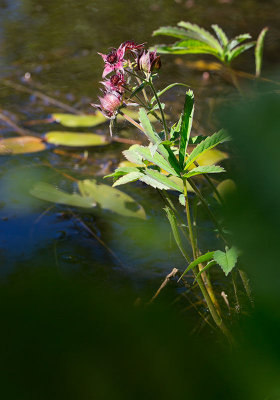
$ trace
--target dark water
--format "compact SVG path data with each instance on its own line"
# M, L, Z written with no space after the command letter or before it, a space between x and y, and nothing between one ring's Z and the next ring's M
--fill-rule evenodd
M121 188L145 207L148 221L120 218L108 212L96 212L91 215L73 208L74 217L65 206L57 206L34 199L29 194L30 187L37 181L45 181L71 192L76 188L60 171L80 179L95 178L102 180L102 176L120 161L120 152L128 146L117 144L98 149L88 149L88 160L84 162L71 156L56 154L50 149L38 154L1 157L0 188L0 239L1 273L3 277L11 272L30 267L50 266L67 271L80 271L93 279L111 281L118 286L128 281L137 287L158 287L159 278L175 267L182 269L184 262L172 243L167 222L162 217L163 202L158 194L142 185L136 184ZM274 72L280 59L279 44L279 1L197 1L193 0L115 1L63 0L59 1L1 0L0 5L0 79L8 78L49 95L84 112L92 112L89 103L96 100L103 63L97 51L104 52L126 40L132 39L138 42L160 43L162 38L151 38L152 31L162 25L172 25L181 20L191 21L207 28L214 23L220 24L230 36L249 31L254 38L265 25L270 27L265 48L264 73ZM175 61L175 57L162 57L161 85L174 81L188 83L194 88L197 102L195 132L211 133L216 127L216 122L212 115L213 105L217 99L234 92L231 86L214 73L206 83L202 78L202 71L195 71ZM24 126L25 122L47 118L50 113L64 111L33 95L19 92L0 83L0 106L4 113L12 118L16 117L19 125ZM166 101L173 117L183 104L183 89L170 94ZM202 245L206 250L218 244L211 237L212 225L206 220L202 220ZM254 73L252 53L242 57L235 67ZM41 134L54 127L38 124L27 128ZM0 121L1 137L13 136L13 131ZM105 243L105 247L86 231L81 220ZM83 151L76 150L68 153L83 156ZM182 60L194 60L199 58L184 56ZM138 133L131 130L131 137L137 138ZM108 251L108 246L115 255Z

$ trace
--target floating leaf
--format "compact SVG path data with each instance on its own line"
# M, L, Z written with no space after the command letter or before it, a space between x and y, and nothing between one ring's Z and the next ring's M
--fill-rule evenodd
M222 198L224 199L229 196L236 191L236 185L234 181L230 179L223 180L225 181L220 182L216 188ZM214 194L214 197L218 200L217 196L218 195Z
M219 264L226 276L230 273L235 266L239 255L240 254L238 249L237 248L233 246L233 247L225 252L219 250L215 251L213 257L217 264Z
M79 207L86 208L91 208L96 205L92 197L85 197L75 193L74 194L70 194L64 191L58 189L54 186L50 184L42 182L37 182L34 186L30 191L30 194L37 198L54 203L62 204Z
M0 155L18 154L22 154L38 152L46 149L45 143L39 138L31 136L22 136L20 137L16 137L0 139Z
M130 217L145 219L146 215L144 210L142 206L137 203L132 197L121 191L110 186L103 184L99 184L94 180L84 180L78 182L79 189L82 195L91 197L99 204L102 209L106 209L123 216Z
M77 147L100 146L105 145L109 143L104 136L99 135L95 134L80 133L76 132L75 133L69 132L54 131L48 132L45 136L45 140L49 143L57 145Z
M58 113L52 114L52 118L57 122L64 126L73 128L82 127L93 127L103 123L108 120L107 119L101 112L96 112L95 114L89 115L80 115L68 114Z

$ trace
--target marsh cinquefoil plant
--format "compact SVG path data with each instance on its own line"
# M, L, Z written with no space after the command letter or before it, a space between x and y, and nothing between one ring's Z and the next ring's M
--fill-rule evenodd
M215 165L198 165L198 159L202 154L220 144L230 140L228 135L223 129L207 137L191 137L191 132L194 109L194 96L191 90L187 90L183 111L179 119L173 126L169 127L167 123L164 111L164 105L160 100L160 96L178 83L173 84L160 91L155 90L154 79L157 75L161 65L161 61L157 53L144 50L144 44L137 45L133 42L127 42L120 45L119 49L114 49L107 55L102 54L105 64L103 75L107 79L102 82L105 88L99 104L93 106L99 108L112 123L120 114L135 126L140 129L149 141L149 145L145 146L136 144L123 152L126 158L132 165L118 168L106 177L114 177L114 186L120 185L139 180L161 191L166 203L165 211L169 220L175 240L188 265L181 275L181 280L188 271L192 271L214 321L229 339L230 333L224 322L220 306L213 290L208 272L211 267L218 264L227 276L237 263L238 252L235 247L230 247L226 235L199 189L195 180L197 175L202 175L211 188L219 195L209 175L225 172L222 167ZM193 190L215 224L221 238L226 242L226 252L218 250L202 254L199 247L199 239L195 234L194 221L189 202L189 188ZM178 195L179 202L184 207L186 218L186 224L182 224L178 218L179 214L168 193L174 190ZM127 115L125 111L126 105L133 100L138 107L140 124ZM156 131L149 119L149 114L154 114L159 121L160 128ZM191 245L192 254L187 253L181 232L182 230ZM193 150L189 151L189 145L195 146Z
M180 40L170 45L158 45L158 52L165 54L208 54L215 57L226 66L230 66L233 60L235 59L244 52L255 46L255 73L257 77L260 76L261 71L263 48L264 39L268 28L264 28L259 35L257 41L247 41L253 38L249 33L241 34L231 39L229 39L221 27L215 24L211 26L215 34L215 35L201 27L195 24L188 22L180 21L176 27L169 26L161 27L153 32L154 36L162 35L176 38Z

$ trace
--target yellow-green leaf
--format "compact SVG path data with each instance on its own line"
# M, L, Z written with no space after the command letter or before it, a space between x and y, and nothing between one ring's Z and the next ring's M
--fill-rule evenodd
M45 140L49 143L57 145L77 147L100 146L105 145L109 143L104 136L99 135L95 134L91 134L75 132L74 133L70 132L53 131L49 132L45 136Z
M41 151L46 149L46 145L40 138L31 136L22 136L20 137L16 137L0 139L0 155L19 154L32 153Z
M100 112L96 112L95 114L89 115L80 115L68 114L58 113L52 114L53 119L57 122L64 126L73 128L82 127L91 127L96 126L105 122L108 119Z

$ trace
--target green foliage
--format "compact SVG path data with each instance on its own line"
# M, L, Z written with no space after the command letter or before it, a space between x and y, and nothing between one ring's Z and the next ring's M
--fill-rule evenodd
M181 168L184 168L185 157L191 131L192 126L192 122L194 110L194 95L193 93L190 89L186 94L183 114L182 118L182 122L180 132L180 138L179 157L179 161Z
M210 166L200 166L193 169L189 172L188 173L183 175L183 177L187 178L191 178L190 177L202 174L215 173L225 172L224 168L223 168L219 166L212 165Z
M226 276L230 273L235 266L236 265L239 254L240 254L238 249L237 248L233 246L232 248L228 249L227 248L225 252L223 252L219 250L215 251L213 257L216 263L220 265Z
M268 28L266 27L267 28L263 28L258 37L255 49L255 55L256 73L256 77L259 77L261 73L262 62L263 54L264 41Z
M196 25L189 22L179 22L177 27L161 27L153 32L154 36L162 35L169 36L181 39L180 41L176 42L172 45L160 45L156 47L160 53L181 54L209 54L214 56L220 60L223 64L229 64L238 56L255 45L254 41L241 45L242 42L252 38L248 33L239 35L234 38L229 40L225 32L217 24L211 26L216 35L216 37L206 30ZM259 42L263 42L263 38L261 38ZM261 43L259 47L261 48Z
M213 259L214 251L210 251L212 252L208 252L200 256L190 263L179 279L180 280L182 279L187 272L191 270L199 264L206 262Z

